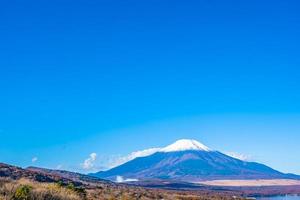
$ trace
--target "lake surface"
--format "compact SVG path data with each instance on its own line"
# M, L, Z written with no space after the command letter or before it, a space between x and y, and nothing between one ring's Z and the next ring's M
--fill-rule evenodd
M295 196L289 195L287 196L279 196L269 197L265 197L257 198L257 200L300 200L300 196Z

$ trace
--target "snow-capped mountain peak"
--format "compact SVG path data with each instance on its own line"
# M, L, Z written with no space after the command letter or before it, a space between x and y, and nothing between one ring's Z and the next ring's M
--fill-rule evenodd
M208 147L199 142L195 140L189 139L180 139L182 140L178 140L174 143L159 150L161 152L170 152L183 151L190 150L207 151L211 151Z

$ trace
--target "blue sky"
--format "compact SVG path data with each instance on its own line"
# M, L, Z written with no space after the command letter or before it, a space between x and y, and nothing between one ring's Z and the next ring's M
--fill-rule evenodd
M100 167L110 159L148 148L164 146L180 138L194 138L215 149L240 153L281 170L300 174L300 158L296 155L300 150L298 143L300 139L300 59L299 52L300 18L298 1L166 1L162 0L146 1L29 1L4 1L0 3L0 134L1 138L0 153L0 161L23 166L34 165L53 168L60 166L67 169L84 171L81 165L93 151L98 155L94 165Z

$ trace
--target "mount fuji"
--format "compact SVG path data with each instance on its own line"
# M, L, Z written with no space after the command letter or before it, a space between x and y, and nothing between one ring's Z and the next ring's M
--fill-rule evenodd
M206 180L216 180L233 179L237 180L246 179L299 179L299 176L291 174L285 174L280 172L260 163L243 161L224 154L218 151L212 150L203 144L195 140L181 139L170 145L160 149L156 152L150 155L143 157L138 157L121 165L106 171L102 171L92 174L93 176L114 181L120 177L130 180L172 180L188 182L194 182Z

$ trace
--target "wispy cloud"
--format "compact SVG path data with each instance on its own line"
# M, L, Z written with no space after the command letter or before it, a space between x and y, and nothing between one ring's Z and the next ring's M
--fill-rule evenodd
M38 158L37 157L33 157L31 160L33 164L34 163L38 161Z
M118 183L129 182L134 182L139 180L137 179L133 179L129 178L125 179L121 176L117 176L116 178L116 182Z
M91 153L88 158L84 160L84 161L81 165L84 170L92 170L94 168L94 164L96 160L97 156L97 154L95 153Z
M122 155L112 156L107 159L103 163L104 168L107 169L113 168L115 167L123 164L138 157L144 157L150 155L159 151L161 149L159 148L151 148L143 150L133 152L127 155L123 156Z
M63 169L63 165L60 164L56 166L56 169L59 170Z
M249 161L252 160L252 156L243 154L236 152L222 152L225 154L234 158L245 161Z

